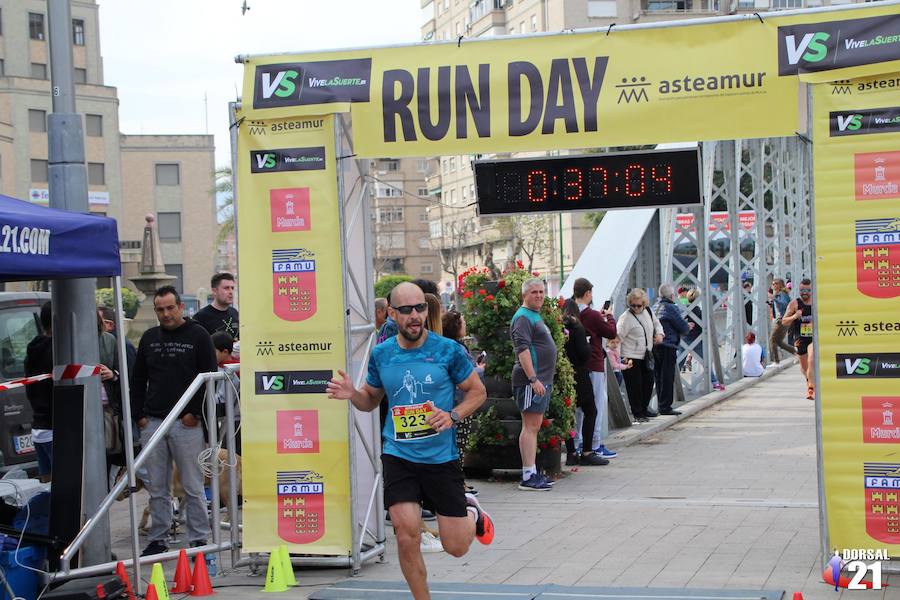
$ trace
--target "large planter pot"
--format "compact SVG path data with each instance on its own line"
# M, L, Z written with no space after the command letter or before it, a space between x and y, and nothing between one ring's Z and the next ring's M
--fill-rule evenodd
M512 419L521 420L521 414L514 399L510 397L494 398L494 406L496 415L498 419Z
M545 449L540 449L536 458L537 468L541 471L551 475L556 475L562 472L562 463L561 459L562 453L562 448L549 448Z
M484 375L484 384L489 398L512 398L512 389L511 382L507 379L499 377L495 375Z
M464 458L463 465L466 472L470 474L488 474L494 469L521 469L521 460L518 445L509 444L497 446L485 446L467 452Z

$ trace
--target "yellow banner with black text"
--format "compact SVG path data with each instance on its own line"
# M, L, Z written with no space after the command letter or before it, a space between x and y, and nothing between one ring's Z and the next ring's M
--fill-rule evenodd
M344 317L343 292L340 219L334 144L334 115L291 120L240 121L237 152L239 259L242 322L241 387L243 469L243 547L246 552L266 552L287 543L293 552L320 555L348 555L351 551L351 536L348 404L326 399L324 386L337 370L346 368Z
M900 67L900 16L895 6L773 16L664 27L493 39L311 54L251 57L245 62L244 109L249 118L352 111L356 151L361 156L408 156L582 148L684 141L786 136L798 130L798 74L838 79L860 72Z

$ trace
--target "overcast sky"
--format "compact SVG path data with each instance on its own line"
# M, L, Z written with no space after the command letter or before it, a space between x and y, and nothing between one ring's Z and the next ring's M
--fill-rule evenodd
M215 135L217 166L227 164L230 156L227 105L240 92L243 69L233 61L235 55L289 52L306 52L327 49L415 42L420 38L421 12L419 0L246 0L250 10L241 15L242 0L98 0L105 83L118 88L120 131L127 134L202 134L208 132ZM204 94L208 99L204 110Z

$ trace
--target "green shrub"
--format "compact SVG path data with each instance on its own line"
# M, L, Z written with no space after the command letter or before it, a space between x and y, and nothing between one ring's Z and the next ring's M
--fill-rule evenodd
M135 293L127 288L122 288L122 299L124 312L126 318L133 319L138 311L140 305L140 301ZM96 290L96 300L98 306L107 307L111 308L115 310L115 302L114 293L112 288L102 288Z
M376 281L374 287L375 298L381 297L386 298L393 288L400 283L413 280L413 278L408 275L387 275Z

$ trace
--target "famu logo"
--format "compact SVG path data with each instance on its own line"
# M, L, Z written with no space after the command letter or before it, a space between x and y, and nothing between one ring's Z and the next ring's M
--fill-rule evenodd
M325 147L309 147L307 148L292 148L250 151L251 173L316 170L325 170Z
M268 108L286 106L309 105L342 102L368 102L371 71L371 58L354 59L298 63L285 63L256 66L254 89L254 108Z
M778 28L778 46L779 76L794 75L801 72L817 72L890 61L900 59L900 36L896 33L900 27L900 13L881 16L807 24L784 26Z

